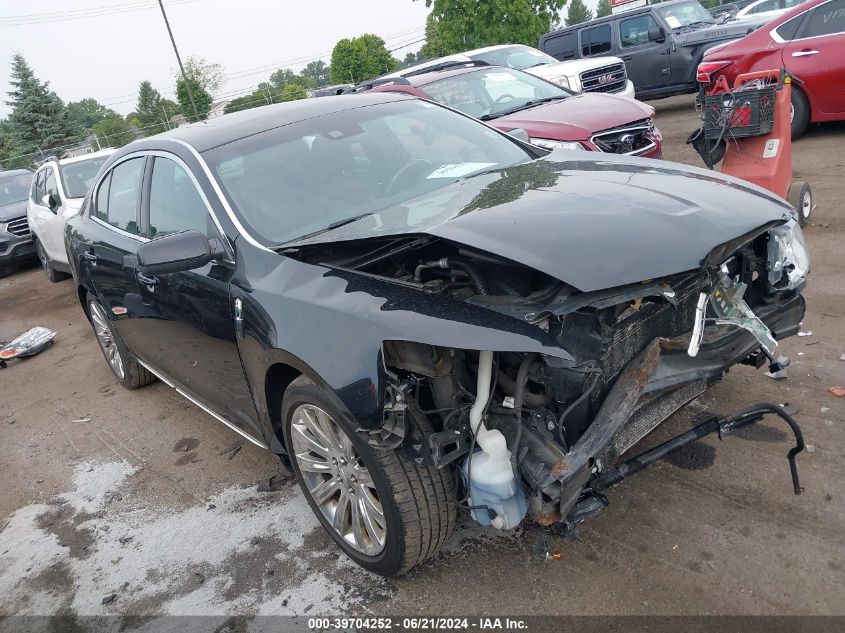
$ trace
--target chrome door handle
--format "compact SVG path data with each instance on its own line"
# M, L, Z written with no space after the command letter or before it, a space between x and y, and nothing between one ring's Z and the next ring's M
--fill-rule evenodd
M243 327L242 302L241 298L236 298L234 302L234 317L236 333L237 338L242 339L244 338Z
M158 278L154 277L147 276L139 272L137 274L137 279L143 284L149 286L153 286L159 283Z
M819 51L811 49L803 49L805 50L797 51L792 53L792 57L798 58L803 57L810 56L818 54Z

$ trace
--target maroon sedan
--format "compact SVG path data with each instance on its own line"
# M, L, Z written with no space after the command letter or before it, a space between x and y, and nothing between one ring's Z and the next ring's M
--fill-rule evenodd
M487 122L503 131L524 130L533 144L550 149L581 149L654 158L662 158L662 137L653 122L654 108L633 99L600 93L573 93L532 75L510 68L459 62L415 75L377 80L357 88L381 91L403 92L440 103Z
M791 95L793 108L792 131L793 138L800 136L812 122L845 120L845 0L809 0L741 39L709 50L698 68L698 80L708 87L722 75L731 86L738 75L756 71L784 68L797 77L799 83L793 83Z

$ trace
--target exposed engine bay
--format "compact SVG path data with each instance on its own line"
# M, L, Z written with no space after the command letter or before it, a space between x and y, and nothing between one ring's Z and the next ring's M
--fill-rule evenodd
M337 242L288 250L286 254L302 261L395 283L453 302L474 304L542 329L568 353L568 360L535 353L443 347L406 340L385 340L383 347L385 382L383 426L362 431L373 446L399 451L410 460L459 470L466 489L464 501L479 522L502 528L514 527L526 512L539 524L576 523L608 505L596 481L616 483L613 470L624 454L668 417L721 379L734 363L773 366L777 339L795 334L804 309L800 293L809 264L798 224L790 220L716 248L697 270L586 293L531 267L429 235ZM727 432L779 411L757 409L743 417L712 422L707 432ZM436 431L422 438L417 432L416 417L426 416Z

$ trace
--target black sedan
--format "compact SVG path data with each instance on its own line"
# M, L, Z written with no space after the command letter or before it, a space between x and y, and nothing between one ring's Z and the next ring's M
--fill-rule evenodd
M292 467L316 515L341 548L359 564L382 575L405 571L433 554L452 530L459 507L468 507L479 522L510 529L527 514L536 522L571 524L605 507L595 484L632 445L740 362L761 364L782 338L796 333L805 308L801 294L809 264L800 231L786 202L742 181L666 162L575 151L545 152L445 107L402 95L375 93L279 104L230 115L132 143L116 152L102 168L79 214L67 222L66 244L81 303L115 377L129 389L160 379L251 442L275 452Z

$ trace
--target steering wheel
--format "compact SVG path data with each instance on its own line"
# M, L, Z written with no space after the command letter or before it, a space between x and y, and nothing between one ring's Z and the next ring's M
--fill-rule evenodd
M501 95L491 104L490 108L491 112L497 104L507 98L509 100L515 100L514 96L508 93Z
M407 177L409 174L417 172L421 175L425 170L430 169L433 165L430 160L420 159L414 159L405 165L393 176L388 185L386 192L389 195L395 193L403 178Z

